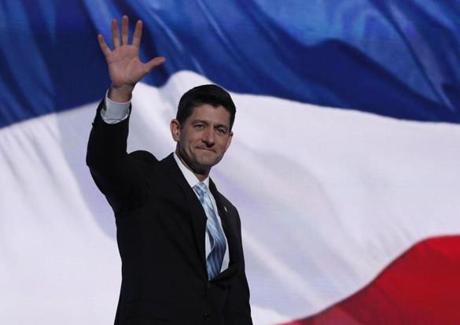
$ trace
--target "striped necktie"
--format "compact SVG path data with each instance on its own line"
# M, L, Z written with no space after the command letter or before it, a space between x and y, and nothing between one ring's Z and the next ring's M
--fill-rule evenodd
M212 203L206 184L201 182L196 185L193 188L197 195L202 205L207 217L207 230L211 245L211 250L206 259L207 265L208 279L210 280L216 277L220 272L226 248L226 242L224 233L218 220L218 217Z

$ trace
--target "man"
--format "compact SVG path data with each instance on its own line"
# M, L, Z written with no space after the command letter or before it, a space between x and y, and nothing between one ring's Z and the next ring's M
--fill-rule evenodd
M175 153L160 161L146 151L126 153L130 106L129 102L135 85L142 77L166 60L162 57L156 57L145 63L140 62L138 55L142 31L142 21L137 21L131 45L128 41L128 19L125 15L122 19L121 40L116 19L112 23L113 50L107 46L102 36L98 35L99 44L106 58L112 84L106 97L99 105L88 144L87 163L98 187L105 195L115 213L117 229L117 239L122 262L122 283L115 324L232 324L239 325L252 324L249 302L249 290L245 274L240 222L237 210L216 188L209 176L210 169L221 160L231 142L235 107L230 95L220 87L213 85L206 85L194 88L183 95L180 101L176 118L170 122L172 137L177 143Z

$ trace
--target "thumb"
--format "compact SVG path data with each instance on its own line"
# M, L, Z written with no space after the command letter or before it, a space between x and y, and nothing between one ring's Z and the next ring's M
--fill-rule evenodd
M162 64L166 61L166 58L161 56L157 57L156 57L145 63L148 72L149 72L156 67Z

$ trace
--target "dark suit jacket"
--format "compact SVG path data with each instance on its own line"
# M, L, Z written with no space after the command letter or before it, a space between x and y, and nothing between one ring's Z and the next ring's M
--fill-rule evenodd
M103 101L97 111L88 145L87 162L94 180L114 210L117 228L117 240L122 263L122 283L115 324L149 325L154 324L230 324L239 325L252 324L250 313L248 285L245 274L240 221L236 208L222 195L218 192L213 182L210 182L210 189L216 201L228 243L230 261L229 268L210 282L207 278L205 248L206 215L197 197L184 178L172 155L160 161L147 151L137 151L127 155L128 120L112 125L104 123L100 116L100 110L103 106Z

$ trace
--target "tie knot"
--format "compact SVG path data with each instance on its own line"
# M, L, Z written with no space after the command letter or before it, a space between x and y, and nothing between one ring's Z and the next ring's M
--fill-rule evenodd
M208 190L206 184L202 182L200 182L193 187L195 191L198 195L200 198L204 198L204 197Z

